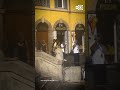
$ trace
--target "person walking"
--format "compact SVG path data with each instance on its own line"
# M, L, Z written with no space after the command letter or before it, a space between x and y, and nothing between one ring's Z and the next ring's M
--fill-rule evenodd
M105 54L106 50L105 46L101 43L101 38L102 37L98 36L94 39L97 40L95 42L91 47L91 52L92 64L105 64Z
M63 41L60 46L62 50L63 54L63 58L65 59L65 43Z
M79 64L79 55L80 51L79 50L79 46L77 42L75 42L73 46L73 50L74 58L74 62L75 66L78 66Z

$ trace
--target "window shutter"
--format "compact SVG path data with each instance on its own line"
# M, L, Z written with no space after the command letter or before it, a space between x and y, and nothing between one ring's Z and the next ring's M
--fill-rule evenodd
M64 0L64 8L67 9L67 0Z

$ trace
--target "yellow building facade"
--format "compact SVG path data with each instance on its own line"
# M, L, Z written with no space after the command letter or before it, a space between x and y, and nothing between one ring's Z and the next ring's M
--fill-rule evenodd
M35 30L36 46L37 44L37 43L42 41L43 39L46 42L48 50L48 52L50 52L52 47L53 39L59 39L61 42L64 41L66 45L65 52L66 53L70 53L70 52L72 48L73 43L75 40L76 33L78 32L79 34L82 33L81 35L78 35L78 42L80 42L79 44L81 47L83 52L84 52L84 48L85 28L84 30L85 22L85 0L36 0L35 3L36 4L35 9ZM45 27L47 28L44 28Z

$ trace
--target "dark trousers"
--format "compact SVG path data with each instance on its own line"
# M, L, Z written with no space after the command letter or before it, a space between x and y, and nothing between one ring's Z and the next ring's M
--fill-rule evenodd
M78 66L79 64L79 53L74 53L74 62L75 66Z

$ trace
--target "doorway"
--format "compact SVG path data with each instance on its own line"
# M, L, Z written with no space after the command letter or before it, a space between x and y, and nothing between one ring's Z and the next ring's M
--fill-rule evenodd
M64 51L66 54L69 53L69 46L68 35L68 31L66 25L63 23L58 23L55 28L56 33L57 35L56 34L58 42L63 43L64 43L65 46Z
M80 47L80 52L84 52L84 25L82 24L77 24L75 28L75 39Z
M65 40L65 30L58 31L57 29L57 38L60 43L64 42Z
M47 50L48 52L48 24L40 22L37 26L36 28L37 30L36 34L36 38L37 50L40 50L41 48L41 44L44 40L45 41Z

